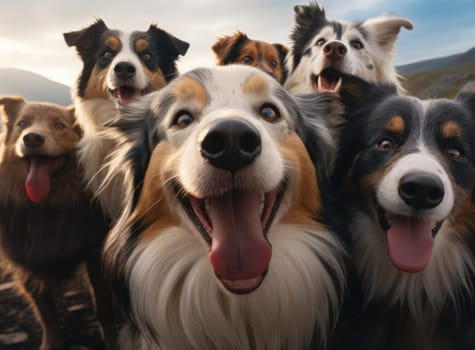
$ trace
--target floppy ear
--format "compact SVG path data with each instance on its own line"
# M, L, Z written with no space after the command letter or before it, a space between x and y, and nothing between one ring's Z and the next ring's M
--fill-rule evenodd
M75 112L75 108L74 105L69 105L71 106L66 107L66 112L69 120L73 126L73 131L78 135L82 138L83 132L77 120Z
M2 118L5 125L10 124L16 119L18 112L22 106L27 102L22 96L0 96L0 104L3 108Z
M288 54L289 49L285 46L279 43L275 43L274 46L277 50L278 51L280 60L282 65L283 65L287 54Z
M88 53L95 50L97 40L102 33L108 29L105 23L102 19L97 19L95 23L88 27L77 31L68 32L63 34L64 39L66 43L69 47L75 46L78 53L84 61L88 55Z
M223 65L230 64L232 59L232 55L231 54L234 48L245 41L249 40L246 34L239 31L234 34L235 35L229 36L225 36L217 40L217 42L212 46L212 50L213 50L217 59L217 65Z
M177 59L179 55L185 55L190 45L189 43L182 40L159 28L155 25L150 25L148 31L152 33L154 39L157 43L159 48L164 51L165 54L173 60Z
M399 34L401 27L403 27L409 30L413 30L413 25L411 21L407 19L402 17L386 16L380 16L378 17L371 18L362 23L362 28L368 33L369 37L373 40L381 47L385 50L392 51L395 42Z

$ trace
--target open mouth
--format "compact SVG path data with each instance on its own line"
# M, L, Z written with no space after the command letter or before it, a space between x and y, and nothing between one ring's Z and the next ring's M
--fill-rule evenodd
M234 294L242 294L251 292L258 288L264 279L268 269L273 249L267 239L267 233L280 206L285 188L285 182L279 188L266 193L260 193L235 189L219 195L200 199L178 190L180 202L193 223L210 247L209 258L216 275L226 289Z
M149 85L143 89L139 89L132 86L127 85L123 85L114 90L110 90L110 92L115 98L119 105L126 105L130 103L134 99L138 97L142 96L151 92L151 86Z
M51 178L62 170L67 162L67 156L62 156L52 157L41 155L29 155L24 158L26 164L27 176L25 183L25 188L27 195L32 202L39 203L45 200L49 195L51 188Z
M378 213L380 225L386 233L388 254L391 261L395 267L403 271L414 273L419 272L425 269L429 262L432 254L434 243L434 239L442 225L443 221L438 221L423 219L413 216L404 216L387 212L383 208L379 208Z
M339 96L340 90L342 83L342 77L339 71L333 68L326 68L317 75L312 75L311 79L313 88L315 92L324 92L332 95Z

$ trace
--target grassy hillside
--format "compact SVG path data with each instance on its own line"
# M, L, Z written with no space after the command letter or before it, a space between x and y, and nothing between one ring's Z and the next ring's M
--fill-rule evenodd
M409 94L423 98L437 98L442 97L451 98L455 97L457 93L464 84L470 81L475 81L475 61L472 65L456 66L451 68L437 69L412 75L406 75L403 85Z

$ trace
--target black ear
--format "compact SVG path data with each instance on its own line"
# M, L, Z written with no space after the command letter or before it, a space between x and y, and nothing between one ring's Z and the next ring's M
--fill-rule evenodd
M105 23L102 19L97 19L95 23L88 27L77 31L68 32L63 34L64 40L69 47L75 46L80 56L83 60L87 57L88 53L95 50L100 35L108 29Z
M167 56L173 60L177 59L179 55L185 55L189 47L189 43L182 40L178 38L159 28L155 25L150 25L148 32L150 32L159 49Z
M224 65L228 64L233 63L233 59L234 57L233 53L237 47L241 46L241 44L249 40L249 39L245 33L239 31L231 36L224 36L220 38L213 44L212 49L214 51L217 61L217 65Z

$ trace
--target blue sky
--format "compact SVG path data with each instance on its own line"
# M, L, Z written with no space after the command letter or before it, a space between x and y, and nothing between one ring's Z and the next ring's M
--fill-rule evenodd
M298 4L306 4L308 1L268 0L247 0L243 1L217 0L167 0L98 1L86 0L73 2L58 0L27 1L23 0L2 0L2 10L0 14L0 67L15 67L32 71L68 85L73 85L81 66L73 50L66 46L62 37L63 32L75 30L88 26L98 17L102 18L110 28L126 30L146 30L151 23L157 23L160 27L191 43L189 51L177 65L182 72L200 66L213 66L215 61L210 47L218 37L230 34L237 30L245 31L251 38L288 44L289 34L293 24L293 7ZM324 0L328 19L364 20L370 17L386 14L391 14L406 17L414 23L413 31L403 30L396 45L395 64L403 64L463 52L475 46L475 0L444 1L438 0Z

